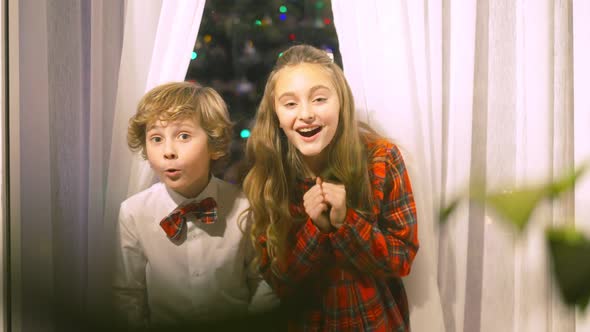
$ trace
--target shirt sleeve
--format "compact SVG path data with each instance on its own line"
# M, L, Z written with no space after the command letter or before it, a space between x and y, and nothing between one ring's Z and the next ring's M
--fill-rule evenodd
M261 236L258 240L263 249L260 261L260 270L264 278L280 298L287 296L295 292L299 283L308 277L317 269L313 269L324 261L329 251L329 242L328 235L322 232L315 226L309 217L306 222L295 232L292 238L291 247L287 249L287 255L284 261L275 258L271 263L266 246L266 236Z
M137 231L135 222L123 202L119 214L118 222L116 226L116 241L115 270L112 287L113 287L114 304L117 315L122 324L132 327L143 327L147 325L149 312L147 303L146 278L145 271L147 260L144 255L143 250L137 237Z
M348 209L344 224L335 232L330 234L330 241L337 263L351 264L360 271L382 277L400 277L409 274L412 262L419 247L417 232L416 210L411 185L403 159L397 147L393 146L384 161L373 165L373 174L372 185L383 188L377 192L377 198L381 199L379 217L374 221L368 220L352 209Z
M254 260L255 254L251 241L245 236L242 241L245 254L245 267L248 287L250 291L250 302L248 308L248 312L255 315L262 314L271 311L279 306L280 302L278 298L266 281L263 278L258 269L254 266L252 264ZM247 229L246 234L249 234L249 229Z

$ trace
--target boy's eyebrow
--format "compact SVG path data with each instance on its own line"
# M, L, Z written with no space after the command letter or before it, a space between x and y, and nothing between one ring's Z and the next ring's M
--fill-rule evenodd
M158 125L154 123L151 124L146 127L146 131L152 130L153 129L157 129L161 127L161 126Z
M146 131L148 131L162 128L168 126L172 126L177 128L178 129L190 128L194 128L196 124L183 122L181 123L175 123L175 121L170 121L170 122L165 125L167 126L163 126L159 124L155 123L153 123L146 127Z
M310 89L310 93L314 93L317 90L321 89L325 89L330 90L330 88L324 85L319 84L314 86ZM295 96L295 93L293 92L289 91L280 95L277 99L280 99L287 96Z

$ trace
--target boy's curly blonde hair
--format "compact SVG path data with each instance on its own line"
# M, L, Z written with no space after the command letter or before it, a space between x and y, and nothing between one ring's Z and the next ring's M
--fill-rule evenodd
M232 126L226 104L218 93L211 88L203 87L191 82L172 82L155 87L144 95L138 104L136 114L130 118L128 127L127 140L129 148L134 152L140 151L143 157L147 160L146 145L146 133L148 126L158 120L163 121L170 121L194 118L207 134L209 148L213 159L218 160L228 154L231 141Z

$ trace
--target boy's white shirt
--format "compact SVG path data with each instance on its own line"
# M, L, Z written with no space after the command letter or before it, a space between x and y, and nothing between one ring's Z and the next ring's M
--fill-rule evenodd
M236 187L212 176L209 184L196 198L188 199L169 189L162 183L157 183L145 190L129 198L121 204L117 229L116 263L113 287L116 309L129 324L137 326L150 325L179 324L220 319L229 319L252 313L264 312L278 305L278 299L260 276L252 272L248 265L254 256L248 237L241 232L238 223L238 217L248 206L247 199ZM207 197L213 197L217 203L217 221L212 224L205 224L189 219L185 241L178 245L170 241L158 223L179 205L191 200L199 201Z

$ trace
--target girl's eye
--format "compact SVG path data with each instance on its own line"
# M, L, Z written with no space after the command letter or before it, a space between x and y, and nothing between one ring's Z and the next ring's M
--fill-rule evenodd
M290 108L295 107L296 105L296 103L294 102L287 102L289 103L285 103L284 106Z
M314 98L314 102L317 102L322 103L328 100L326 99L328 98L323 97L319 97L315 99Z

